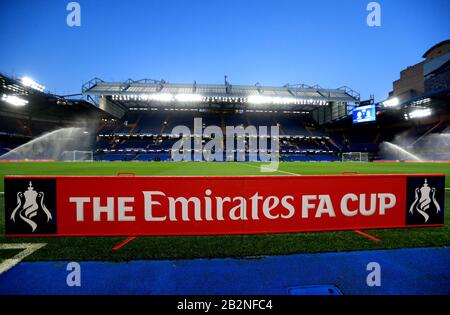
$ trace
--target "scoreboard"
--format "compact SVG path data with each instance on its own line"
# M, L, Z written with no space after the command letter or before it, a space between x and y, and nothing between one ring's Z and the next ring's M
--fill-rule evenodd
M370 105L362 106L360 106L353 109L353 123L360 123L376 121L376 109L374 104Z

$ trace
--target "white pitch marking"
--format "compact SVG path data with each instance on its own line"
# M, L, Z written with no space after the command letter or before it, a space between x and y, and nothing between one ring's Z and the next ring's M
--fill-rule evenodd
M21 249L24 250L13 257L5 260L0 263L0 275L10 269L16 265L25 258L46 245L46 243L11 243L7 244L0 244L0 250Z
M286 174L298 176L303 176L300 174L294 173L280 170L276 169L278 170L275 170L275 172L285 173ZM245 163L238 163L240 164L255 168L261 169L260 164L260 166L256 166Z

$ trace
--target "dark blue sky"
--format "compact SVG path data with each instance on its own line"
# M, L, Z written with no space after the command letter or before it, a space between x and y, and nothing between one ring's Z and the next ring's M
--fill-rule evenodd
M169 0L159 1L81 0L81 27L68 27L66 21L68 0L18 0L10 1L0 0L0 72L19 76L28 75L44 85L53 92L64 94L80 92L82 83L96 76L106 80L119 80L148 78L161 79L171 82L223 83L223 74L228 74L231 84L283 85L287 83L304 83L334 88L347 85L360 92L363 98L373 93L377 100L385 99L392 86L392 81L398 78L400 70L419 61L426 50L439 41L450 38L450 0L381 0L382 27L368 27L366 23L368 0L303 1L299 0L220 0Z

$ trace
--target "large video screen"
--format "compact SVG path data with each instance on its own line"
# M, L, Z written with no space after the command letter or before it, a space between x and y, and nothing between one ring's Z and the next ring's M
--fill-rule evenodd
M366 105L368 106L363 106L357 107L353 109L353 123L356 123L371 122L376 120L376 114L375 105Z

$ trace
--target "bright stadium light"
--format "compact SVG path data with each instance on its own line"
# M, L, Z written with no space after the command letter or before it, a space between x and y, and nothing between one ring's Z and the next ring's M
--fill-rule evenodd
M28 101L13 95L9 95L3 94L2 99L4 101L12 105L20 107L20 106L24 106L29 103L28 102Z
M175 96L169 93L156 93L154 94L142 94L137 96L133 95L129 96L129 98L133 99L137 99L141 101L148 101L169 102L173 101L184 102L200 102L205 98L201 95L197 94L176 94Z
M45 86L41 85L40 84L36 82L32 79L28 77L22 77L21 81L23 85L34 89L39 91L42 92L45 90Z
M413 119L416 118L421 118L426 117L431 115L432 113L430 108L426 108L422 109L417 109L412 111L408 114L409 118Z
M169 93L158 93L154 94L150 94L144 95L144 100L156 101L163 102L169 102L174 100L173 95Z
M155 100L165 102L172 101L173 99L173 95L171 94L166 93L163 93L159 94L155 94L154 97Z
M201 102L203 98L203 96L198 94L177 94L175 97L176 100L180 102Z
M397 97L396 97L389 99L381 103L386 107L392 107L397 106L399 105L399 101Z
M270 103L270 97L259 95L250 95L248 98L248 102L254 104L259 104Z
M259 95L251 95L247 98L248 103L255 104L300 104L323 105L327 105L328 103L326 100L308 99L288 97L274 97Z
M273 97L258 95L250 95L248 98L248 102L252 104L285 104L296 103L298 100L294 98L286 97Z
M287 104L296 103L297 101L297 99L289 97L272 97L271 100L272 103L275 104Z

